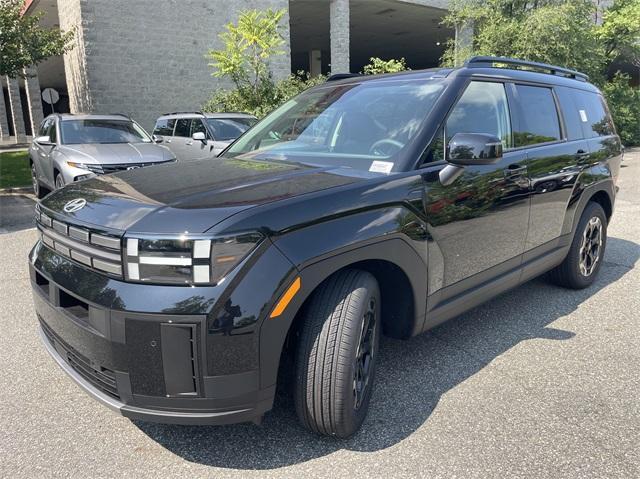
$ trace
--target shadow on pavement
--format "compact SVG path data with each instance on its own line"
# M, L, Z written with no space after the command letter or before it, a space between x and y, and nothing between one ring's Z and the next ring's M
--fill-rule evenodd
M521 342L532 339L569 340L576 334L548 326L560 317L570 314L591 296L624 276L640 257L640 245L622 239L608 238L606 257L624 257L627 266L605 262L596 283L589 288L578 291L567 290L548 284L542 279L536 279L426 333L407 341L383 339L376 387L367 419L359 433L347 440L319 437L307 432L298 424L291 398L282 392L278 394L274 409L266 415L262 426L247 424L215 427L205 426L176 426L134 422L144 433L172 452L189 461L218 467L244 469L270 469L307 461L343 449L368 452L388 448L408 437L426 421L436 407L442 395L478 372L496 358Z
M35 227L34 213L35 201L32 196L20 194L0 194L0 233L4 233L18 231Z

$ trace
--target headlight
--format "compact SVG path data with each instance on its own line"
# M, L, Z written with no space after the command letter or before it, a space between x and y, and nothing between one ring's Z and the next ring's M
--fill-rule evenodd
M75 168L82 169L90 171L94 173L102 173L102 169L101 165L97 164L90 164L75 162L67 161L66 163L70 166Z
M258 232L226 238L193 238L183 237L171 239L143 238L127 238L125 252L125 279L129 281L168 284L217 284L255 248L262 238Z

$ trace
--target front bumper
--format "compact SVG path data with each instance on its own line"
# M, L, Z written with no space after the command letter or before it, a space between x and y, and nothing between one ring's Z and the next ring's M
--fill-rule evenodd
M261 331L275 331L262 328L260 311L268 311L272 297L277 297L277 285L266 285L259 265L253 264L239 283L231 278L227 288L205 288L171 287L127 283L109 278L81 266L38 243L30 255L30 271L35 309L40 325L40 334L47 350L58 364L78 385L99 402L129 418L165 423L214 425L259 420L272 406L275 393L279 347L262 362L259 356L270 348L259 348ZM265 269L285 275L292 267L275 248L268 248L257 263L265 262Z

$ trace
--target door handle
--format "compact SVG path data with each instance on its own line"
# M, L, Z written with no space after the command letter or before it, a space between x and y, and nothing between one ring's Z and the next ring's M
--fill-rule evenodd
M588 160L590 155L589 152L586 151L582 149L578 149L575 155L575 156L578 161L584 161Z
M516 164L514 164L509 166L503 170L505 178L508 178L521 176L527 173L527 166L523 166Z
M192 140L188 140L184 143L187 145L192 145L193 143L193 141Z

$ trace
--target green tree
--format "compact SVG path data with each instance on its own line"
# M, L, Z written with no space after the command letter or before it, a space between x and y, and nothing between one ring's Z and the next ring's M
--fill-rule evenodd
M387 73L395 73L407 70L409 70L405 58L384 60L377 57L370 57L370 63L364 66L362 73L366 75L382 74Z
M249 104L258 105L263 102L263 96L268 94L273 85L268 61L274 56L285 53L281 48L285 41L282 32L283 27L280 22L286 11L269 9L265 11L249 10L240 13L237 24L229 23L225 26L225 31L218 35L224 44L224 48L220 50L210 50L207 55L211 61L210 65L214 68L213 76L230 78L238 92L247 98Z
M602 25L598 30L598 37L604 46L605 52L609 61L614 61L619 59L630 62L640 67L640 0L616 0L610 8L605 11Z
M235 88L230 89L217 89L212 96L203 106L203 111L242 111L261 117L302 91L326 80L325 76L311 77L308 73L299 72L276 82L271 75L270 64L272 58L283 53L282 46L285 40L282 34L283 27L281 22L286 10L275 11L270 9L265 11L249 10L240 13L237 24L226 24L226 30L219 35L224 44L224 49L209 51L207 55L212 61L209 65L214 68L213 76L230 79Z
M636 145L640 144L640 89L630 86L630 76L617 72L612 79L605 84L602 89L610 109L616 127L623 143L627 145Z
M450 41L443 57L443 63L449 66L453 64L458 49L457 59L461 60L470 55L488 55L513 57L555 64L584 71L595 78L601 77L605 60L604 49L598 39L593 18L595 6L591 0L540 0L533 2L518 0L454 0L451 5L450 13L446 16L444 22L451 27L468 24L472 24L474 29L473 42L469 49L460 55L463 45Z
M25 67L38 64L49 57L62 54L72 48L73 31L62 32L57 28L44 28L38 25L42 13L27 16L22 15L24 0L0 0L0 76L23 77Z

